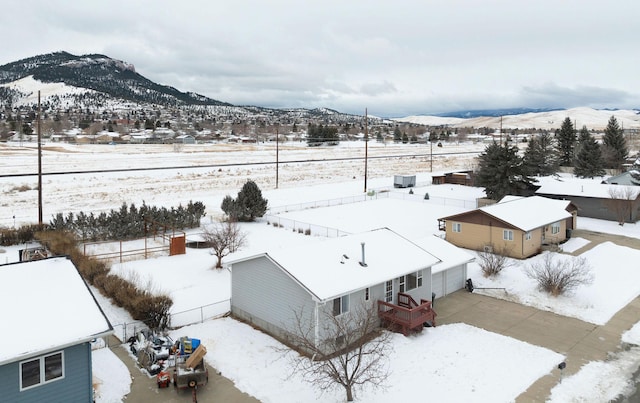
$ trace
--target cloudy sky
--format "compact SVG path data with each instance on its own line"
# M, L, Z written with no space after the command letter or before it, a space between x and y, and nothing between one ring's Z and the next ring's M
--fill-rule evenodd
M640 108L640 0L593 1L589 0L339 0L219 0L209 1L173 0L135 1L26 0L3 3L0 24L2 43L0 65L39 54L63 50L76 55L98 53L133 64L137 72L153 81L234 104L273 107L326 107L345 112L363 114L366 107L372 115L392 117L462 110L519 107L551 107Z

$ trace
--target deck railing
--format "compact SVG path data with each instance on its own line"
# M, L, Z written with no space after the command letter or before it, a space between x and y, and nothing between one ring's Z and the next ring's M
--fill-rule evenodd
M436 314L432 307L431 301L421 299L419 305L409 294L398 293L398 305L383 301L378 300L378 314L384 325L392 326L400 329L405 336L411 331L420 331L426 322L435 327L435 320Z

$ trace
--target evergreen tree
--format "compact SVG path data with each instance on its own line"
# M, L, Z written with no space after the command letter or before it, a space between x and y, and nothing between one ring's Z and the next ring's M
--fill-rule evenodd
M640 153L638 153L637 157L633 165L630 170L631 180L632 183L640 186Z
M394 142L398 143L401 142L402 138L402 134L398 126L397 128L397 125L394 131L393 138L394 136Z
M504 146L494 142L488 146L479 158L479 166L476 178L476 184L485 188L485 192L490 199L499 200L508 195L517 195L532 186L532 181L528 174L523 158L518 155L518 150L516 146L509 147L506 142Z
M611 116L605 129L603 140L604 147L603 150L603 154L605 162L605 167L620 170L622 169L624 163L628 157L629 152L623 132L614 116Z
M266 212L268 200L263 198L261 191L255 182L248 180L243 186L236 199L231 198L231 196L225 196L221 205L221 208L229 218L230 221L252 221L257 217L262 217Z
M585 178L587 177L592 178L598 176L602 176L605 174L604 163L600 146L585 126L584 125L580 132L577 149L576 157L574 163L574 175Z
M524 162L530 175L535 175L546 176L554 174L557 170L558 166L558 158L555 146L554 138L547 132L543 132L536 136L532 137L524 154Z
M574 158L574 150L576 143L576 131L569 117L567 117L563 122L561 128L556 133L558 153L559 153L559 164L562 166L572 166Z

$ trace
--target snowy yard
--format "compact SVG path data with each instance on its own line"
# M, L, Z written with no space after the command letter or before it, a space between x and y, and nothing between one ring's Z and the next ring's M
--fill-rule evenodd
M513 339L465 325L457 324L426 329L422 334L410 337L393 335L394 352L390 365L391 375L385 391L366 391L357 397L359 401L378 402L414 398L424 392L424 384L428 382L430 399L441 401L512 401L539 378L552 371L563 358L557 353ZM243 181L255 174L268 183L264 168L254 172L229 168L218 186L211 182L212 172L147 174L134 178L124 175L91 175L87 178L66 178L46 184L47 212L85 209L88 202L80 195L90 193L95 209L118 208L122 201L139 201L149 191L147 203L172 206L176 201L201 200L209 207L204 225L218 214L220 201L225 194L235 194ZM616 312L640 293L640 273L637 269L640 251L606 243L584 253L595 272L595 284L577 290L573 296L553 298L540 294L532 281L523 275L523 266L541 257L535 257L509 269L494 281L482 277L476 264L471 265L469 273L477 287L506 287L507 295L489 291L485 293L597 324L605 323ZM202 339L209 351L205 360L235 382L238 388L266 402L302 402L318 400L317 392L297 377L288 378L287 363L272 349L278 343L270 337L230 318L222 318L184 327L173 332L173 337L188 335ZM438 233L437 218L463 211L461 205L438 203L442 200L473 200L482 195L482 190L453 186L421 186L430 183L431 175L414 160L403 164L406 173L416 165L418 186L410 198L408 189L390 189L394 196L374 199L359 203L283 213L282 218L355 232L387 226L410 239ZM187 255L113 264L113 271L171 296L174 302L175 325L189 323L201 316L214 317L229 311L230 278L228 270L214 271L215 260L208 249L187 249ZM617 361L590 364L555 388L551 397L554 402L588 399L605 400L621 392L640 361L640 354L635 347ZM338 181L318 177L328 172L312 173L315 165L302 172L289 166L287 177L291 181L280 189L265 186L262 193L273 207L362 194L362 180L352 180L344 166L335 169ZM315 235L307 236L285 228L278 228L263 221L241 225L247 236L247 246L226 260L279 248L293 248L301 244L322 242L323 238ZM128 391L129 374L109 349L94 350L94 373L102 384L99 402L119 401ZM640 225L619 225L601 220L578 218L578 228L624 235L640 239ZM129 315L98 294L96 298L113 324L131 322ZM369 181L370 188L389 189L393 182L381 166ZM76 164L94 163L98 166L109 166L109 159L98 154L92 154ZM6 247L0 250L0 262L17 261L17 247ZM562 246L568 252L579 249L588 242L575 237ZM635 329L625 336L628 343L640 344L640 330ZM321 401L344 401L341 390L321 397ZM11 210L0 213L0 221L6 225L13 222ZM447 167L468 168L469 161L448 161ZM109 192L98 192L105 182L114 186ZM145 157L149 162L155 157L169 159L169 153ZM155 181L162 182L162 175L169 178L160 188L153 187ZM610 374L608 385L604 383L602 372ZM206 158L184 153L189 158ZM15 200L17 206L29 201ZM231 160L245 154L225 157ZM118 159L115 165L128 163ZM49 159L59 161L53 153ZM429 192L429 201L422 197ZM176 184L187 183L183 189ZM197 230L186 235L196 236Z

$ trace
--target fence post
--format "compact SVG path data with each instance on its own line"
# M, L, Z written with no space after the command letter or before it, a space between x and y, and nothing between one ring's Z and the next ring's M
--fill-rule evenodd
M201 305L200 309L201 315L201 323L205 322L204 321L203 308Z

